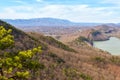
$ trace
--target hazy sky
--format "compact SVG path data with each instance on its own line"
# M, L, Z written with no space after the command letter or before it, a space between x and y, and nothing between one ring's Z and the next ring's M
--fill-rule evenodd
M48 17L57 18L66 19L77 22L113 22L117 23L120 22L120 0L0 0L0 18L3 19L11 19L34 18L39 18Z

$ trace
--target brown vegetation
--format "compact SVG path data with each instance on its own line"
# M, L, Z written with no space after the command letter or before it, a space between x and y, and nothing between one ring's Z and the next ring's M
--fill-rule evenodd
M10 28L13 29L13 34L15 38L15 46L11 49L9 50L15 51L13 52L20 50L30 49L37 46L41 45L43 49L42 49L43 51L41 55L40 54L40 59L39 61L44 64L44 68L41 69L41 70L34 72L34 75L32 75L30 80L120 80L120 73L119 57L115 58L113 58L113 56L106 52L99 50L87 45L77 46L76 46L73 44L65 43L69 45L66 45L50 37L47 37L43 35L34 33L29 33L27 34L13 27L12 26L1 21L0 20L0 25L6 26L5 27L6 29ZM66 37L67 39L69 38L67 37ZM37 56L39 56L38 54Z

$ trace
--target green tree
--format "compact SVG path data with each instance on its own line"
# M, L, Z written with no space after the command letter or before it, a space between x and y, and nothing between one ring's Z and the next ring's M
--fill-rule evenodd
M31 50L21 51L17 53L16 53L13 55L10 54L13 52L5 52L1 55L3 56L0 56L0 80L19 80L28 79L31 75L29 74L33 72L31 71L34 71L40 68L42 67L40 66L44 66L43 65L39 63L38 59L39 59L37 55L39 55L40 52L41 54L41 47L37 47L39 48L34 48ZM12 46L13 44L14 46L14 38L11 34L12 30L10 29L6 30L3 26L0 26L0 51L2 51Z

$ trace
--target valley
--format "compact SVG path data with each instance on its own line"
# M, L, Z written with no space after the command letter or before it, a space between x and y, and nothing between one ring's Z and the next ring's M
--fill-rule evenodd
M0 3L0 80L120 80L120 14L120 0L1 0Z
M1 21L0 24L0 25L5 27L6 29L11 28L13 31L12 35L13 34L15 38L15 47L12 49L11 50L15 52L19 50L23 50L30 49L36 46L41 45L42 47L42 55L37 55L40 56L39 62L40 61L45 67L46 68L39 71L38 69L37 73L42 75L37 75L37 74L30 78L29 80L44 80L42 79L51 80L98 80L119 80L120 78L120 57L112 54L106 51L93 47L94 43L94 41L106 41L110 39L112 38L110 37L119 37L120 28L115 26L102 25L85 27L70 27L68 28L64 27L60 27L60 28L56 26L56 28L54 27L41 27L45 30L48 30L45 32L39 31L38 28L34 27L35 26L28 28L30 27L25 27L26 29L25 31L23 27L19 27L19 29L16 29L18 26L16 28L12 26L11 25ZM116 54L119 55L119 54L120 53ZM60 75L55 75L58 74ZM117 71L116 69L117 67Z
M81 41L77 39L82 39L82 43L83 42L88 45L91 46L95 45L94 44L94 41L106 41L110 39L111 37L115 37L120 38L120 25L116 23L117 24L109 23L104 24L106 23L76 23L68 20L52 18L35 18L33 19L19 19L13 20L7 19L9 20L5 19L4 21L6 21L11 24L24 31L28 33L32 33L41 34L46 36L50 36L63 43L67 45L76 44L76 40L79 41ZM77 43L78 45L78 42Z

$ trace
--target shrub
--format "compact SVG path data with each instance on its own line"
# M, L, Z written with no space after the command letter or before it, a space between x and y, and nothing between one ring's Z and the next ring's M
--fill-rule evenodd
M51 52L47 54L49 55L48 56L52 57L54 61L56 61L59 65L61 63L65 63L65 61L61 58L59 57L55 54Z
M50 45L63 49L67 51L73 52L77 52L76 51L68 46L57 40L49 36L43 37L45 36L41 36L40 39L44 41Z
M92 77L88 75L86 75L83 73L81 73L80 76L83 80L92 80Z
M101 57L95 57L94 60L99 63L100 62L105 62L105 59Z
M115 57L114 55L111 59L110 57L110 61L115 64L120 65L120 57Z
M63 74L68 77L68 78L72 80L72 78L76 77L77 75L77 73L75 69L69 68L64 68L63 70Z
M96 35L100 34L102 33L98 31L94 31L91 33L93 36L98 36Z
M77 40L77 41L82 42L86 41L86 42L90 41L88 39L82 36L80 36Z
M6 52L2 54L4 55L1 55L0 60L0 80L21 80L25 79L25 80L29 78L30 74L31 69L32 70L35 71L36 69L36 71L40 69L40 68L44 68L42 67L44 66L39 63L39 59L38 59L39 57L35 55L39 55L40 52L41 54L42 49L41 51L41 47L37 47L39 48L34 48L30 50L22 51L19 52L13 55L9 55L14 52ZM1 25L0 30L0 51L1 51L9 47L14 44L14 38L11 34L11 31L13 31L9 29L7 30L3 27Z

